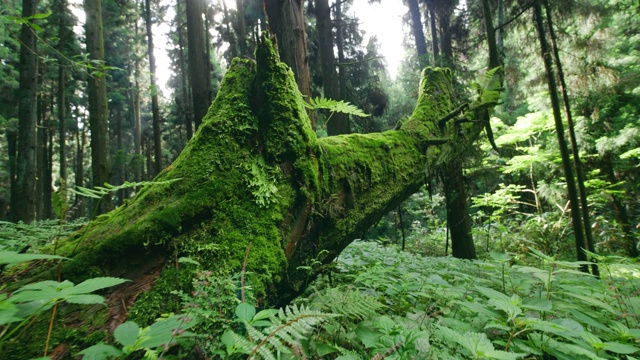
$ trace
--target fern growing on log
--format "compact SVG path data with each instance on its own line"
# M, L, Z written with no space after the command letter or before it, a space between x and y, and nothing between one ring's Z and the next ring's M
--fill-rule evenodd
M307 308L303 306L290 305L284 309L276 310L272 309L260 311L248 320L244 316L240 317L246 331L246 335L241 335L232 331L228 331L223 335L221 340L227 347L228 356L235 353L243 353L248 355L247 360L256 359L277 360L277 353L291 353L291 347L299 347L300 340L306 339L307 335L313 330L315 326L328 319L339 315L329 314ZM246 304L242 303L239 307Z

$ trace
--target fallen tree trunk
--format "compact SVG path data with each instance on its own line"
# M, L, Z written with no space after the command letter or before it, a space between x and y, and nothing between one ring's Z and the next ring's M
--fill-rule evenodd
M475 103L455 117L451 116L451 75L448 69L424 69L417 108L411 118L398 130L366 135L354 134L317 139L312 130L292 73L279 59L270 40L263 37L258 47L256 61L235 59L225 77L218 95L199 129L177 160L158 175L156 184L144 187L134 199L115 210L96 219L58 246L58 254L73 258L62 265L62 278L77 282L94 276L116 276L133 280L113 290L109 297L109 309L93 308L71 316L57 315L53 344L92 341L128 318L142 325L151 322L162 312L180 311L177 297L171 294L172 289L190 286L193 273L181 268L175 259L185 256L198 261L203 268L226 274L240 272L248 243L252 243L247 264L247 276L261 305L282 305L300 293L313 274L298 269L314 260L329 263L349 244L384 215L416 191L441 167L446 166L474 141L484 125L474 120L485 104ZM42 343L45 331L25 332L19 342ZM45 264L37 264L29 271L50 278L56 270ZM12 354L25 350L14 348ZM57 331L69 327L74 331Z

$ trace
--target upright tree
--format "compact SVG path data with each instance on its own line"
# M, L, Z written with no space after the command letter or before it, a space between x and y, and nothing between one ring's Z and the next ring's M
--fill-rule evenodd
M160 119L158 100L158 90L156 82L156 62L155 58L152 27L151 0L145 0L145 18L147 35L148 53L150 73L151 96L152 102L152 117L154 152L154 166L155 164L154 174L158 174L162 169L162 157Z
M311 97L311 83L306 44L306 32L304 12L304 0L265 0L265 9L267 16L270 30L276 37L279 54L282 61L286 64L293 70L297 85L299 90L305 98ZM312 127L315 128L314 120L311 116Z
M20 77L19 93L18 98L19 103L18 118L19 123L18 128L17 156L16 167L16 190L12 189L12 204L17 205L12 211L15 221L31 222L35 219L36 203L35 192L36 176L36 142L37 130L36 126L37 116L37 96L38 60L35 31L28 23L32 20L28 20L22 24L20 34L20 61L19 65ZM30 19L36 12L37 0L22 0L22 18Z
M427 61L427 48L426 39L424 34L423 25L421 18L421 14L418 2L418 0L407 0L407 4L409 8L411 17L411 26L412 32L415 42L419 60L420 66L421 68L426 66Z
M580 213L579 199L572 168L572 164L564 133L564 127L561 116L557 85L556 86L555 73L552 66L552 53L547 41L543 19L543 15L540 0L534 0L534 7L535 22L539 40L541 53L543 59L550 96L558 143L567 186L567 190L571 211L572 223L574 232L576 252L578 261L587 261L587 257L584 251L586 244L584 236L582 219ZM584 271L589 271L585 264L580 267Z
M318 50L321 64L322 82L324 93L324 97L336 100L342 100L340 92L340 80L336 67L336 60L334 52L334 43L333 28L331 16L331 11L328 0L315 0L316 25L318 44ZM332 135L345 134L350 132L349 119L346 114L334 114L326 125L328 135Z
M102 186L110 181L111 171L109 161L109 136L107 94L105 74L101 68L104 64L104 46L102 22L102 0L84 0L84 7L86 18L85 26L86 50L92 63L99 71L95 71L88 75L88 84L87 89L89 104L89 123L91 131L91 151L93 186ZM100 205L94 208L97 214L106 213L112 208L111 197L107 195L100 200Z
M202 0L186 1L188 49L188 57L190 81L192 92L195 129L199 127L211 103L211 80L207 64L208 60L205 42L205 32L202 18L203 10Z

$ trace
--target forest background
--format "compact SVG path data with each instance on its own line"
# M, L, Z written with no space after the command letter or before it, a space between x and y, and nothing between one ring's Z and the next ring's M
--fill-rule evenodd
M534 250L553 257L544 260L592 260L604 254L633 259L638 257L638 197L640 145L640 5L630 0L518 1L397 1L404 10L404 59L395 78L391 78L375 36L364 44L365 35L359 28L359 15L348 1L292 1L301 19L269 16L269 5L280 6L278 1L237 0L233 8L224 3L84 0L85 24L81 24L73 14L80 5L64 1L2 0L0 7L0 88L0 121L5 141L1 142L0 199L4 237L0 250L37 252L51 241L135 197L141 185L170 166L198 130L228 66L234 57L253 58L260 32L270 27L280 40L291 32L304 46L279 46L280 56L293 70L300 91L311 104L310 114L318 137L379 132L400 127L411 115L418 97L418 79L423 66L443 66L453 69L455 103L483 94L493 67L500 66L500 96L487 128L488 137L476 142L462 157L428 180L423 188L360 236L365 239L428 256L449 255L468 259L497 257L497 252L509 253L510 264L531 261L527 254ZM165 92L158 91L154 28L169 26L168 50L171 76ZM370 117L323 110L321 97L350 102ZM564 129L558 126L558 116L564 116L569 143L562 144ZM547 66L546 60L554 62L554 70ZM541 51L542 38L549 48Z

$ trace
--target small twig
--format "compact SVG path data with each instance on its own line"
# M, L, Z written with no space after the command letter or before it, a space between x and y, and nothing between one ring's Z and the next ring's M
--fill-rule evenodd
M252 244L252 242L250 242L248 246L246 251L245 256L242 267L241 276L241 300L244 304L245 300L245 294L244 290L245 284L245 275L248 258Z

